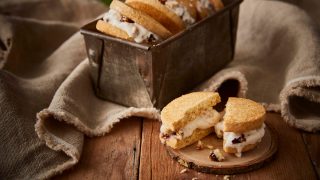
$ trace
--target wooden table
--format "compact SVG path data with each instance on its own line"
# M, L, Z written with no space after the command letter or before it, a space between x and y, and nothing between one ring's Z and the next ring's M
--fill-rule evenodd
M83 153L80 162L73 168L56 177L56 179L162 179L191 179L196 176L199 179L223 179L224 175L205 174L190 170L182 174L180 172L184 167L180 166L177 162L171 159L167 153L165 148L160 142L158 136L159 134L160 122L152 120L133 118L123 120L113 128L110 133L105 136L96 138L85 138ZM252 172L231 176L230 179L291 179L320 179L320 134L313 134L300 131L290 127L284 122L279 114L269 113L266 120L278 131L279 139L279 148L274 160L260 169Z

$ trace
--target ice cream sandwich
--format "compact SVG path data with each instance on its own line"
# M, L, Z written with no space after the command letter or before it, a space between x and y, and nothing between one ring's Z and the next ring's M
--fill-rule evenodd
M226 104L225 113L222 120L215 127L215 131L218 137L223 138L223 148L225 152L230 153L234 153L236 156L241 157L241 153L253 149L261 141L265 133L265 126L264 122L266 113L265 108L260 104L251 100L242 98L238 98L230 97Z
M152 17L165 26L168 30L174 34L182 30L186 27L196 22L197 18L197 14L196 7L188 0L127 0L126 2L131 6L144 12Z
M139 43L144 42L156 42L162 39L165 39L172 35L170 31L168 30L162 25L154 19L145 13L133 8L126 4L118 0L113 0L110 6L110 10L104 15L103 20L99 20L96 25L97 30L110 35L120 38L134 41Z
M179 149L194 143L201 139L209 134L214 131L214 126L219 122L220 118L220 114L213 107L221 101L218 93L210 92L195 92L188 94L184 95L172 101L166 106L165 106L161 112L161 117L162 125L160 131L160 138L161 142L174 149Z

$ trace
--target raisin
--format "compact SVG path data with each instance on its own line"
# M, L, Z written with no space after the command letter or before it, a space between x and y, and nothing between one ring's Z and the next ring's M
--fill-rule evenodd
M164 5L165 4L167 0L159 0L160 3Z
M134 21L127 17L123 16L122 15L120 21L123 22L134 23Z
M246 139L244 135L245 134L241 134L241 136L232 140L232 143L235 144L241 143L246 141Z
M153 34L149 34L151 35L148 37L148 42L155 42L156 40L156 39Z
M214 152L211 152L209 156L209 158L213 161L219 162L218 158L217 157Z

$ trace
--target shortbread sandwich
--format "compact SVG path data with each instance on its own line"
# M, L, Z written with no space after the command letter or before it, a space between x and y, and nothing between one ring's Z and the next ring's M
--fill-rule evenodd
M266 113L265 108L260 104L251 100L242 98L238 98L230 97L227 102L226 106L222 120L215 127L215 131L218 137L223 138L223 147L224 151L228 153L232 153L241 158L241 153L255 148L257 144L261 141L265 133L265 126L264 122Z
M165 26L168 30L174 34L182 31L185 27L190 25L196 22L197 18L197 11L195 6L188 0L125 0L131 6L144 12L152 17Z
M126 4L118 0L113 0L110 6L110 10L104 15L103 20L99 20L96 25L97 30L109 35L128 40L131 40L139 43L144 42L148 43L149 42L156 42L167 38L173 34L157 21L148 15L138 10L133 8Z
M161 112L161 117L162 125L160 129L160 138L161 142L174 149L179 149L194 143L201 139L209 134L214 131L214 126L219 122L220 118L220 114L213 107L221 101L218 93L210 92L194 92L189 94L184 95L172 101L166 106L165 106Z

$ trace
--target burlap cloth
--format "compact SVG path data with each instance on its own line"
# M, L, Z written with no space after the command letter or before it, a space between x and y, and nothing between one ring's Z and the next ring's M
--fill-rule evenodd
M89 75L83 38L78 31L80 26L104 12L107 8L97 1L81 0L76 1L70 0L19 0L1 0L0 5L0 67L0 125L1 130L0 139L1 144L0 153L0 179L41 179L51 177L73 166L78 162L82 152L84 135L93 136L100 136L110 131L114 123L118 122L125 117L138 116L153 119L159 119L158 109L150 108L141 109L125 107L95 98L91 80ZM268 1L246 0L241 7L235 58L233 62L202 85L196 90L217 90L222 83L230 79L237 80L240 84L239 96L244 96L264 103L269 110L281 112L284 119L289 125L308 131L318 131L320 127L320 38L319 34L320 16L320 1L316 0L301 1L286 3L274 1Z

